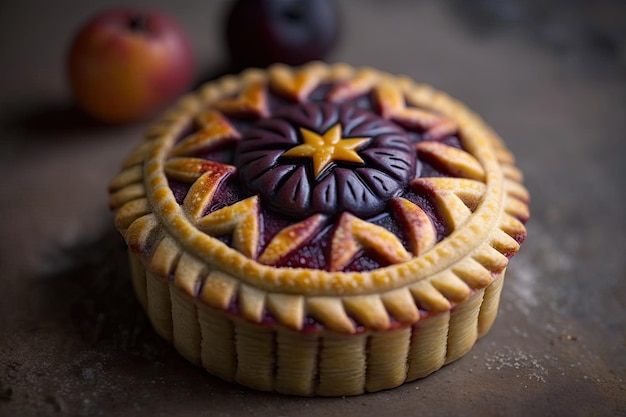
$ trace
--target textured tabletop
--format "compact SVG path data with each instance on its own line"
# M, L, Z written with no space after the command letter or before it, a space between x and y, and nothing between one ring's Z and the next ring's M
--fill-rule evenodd
M620 0L584 1L366 1L340 1L343 20L342 38L328 59L403 74L448 92L481 114L497 130L515 154L532 198L527 240L509 267L496 324L468 355L428 377L390 391L345 398L299 398L255 392L222 381L189 364L154 333L132 295L124 244L113 227L113 216L107 208L107 186L127 152L140 140L147 123L108 127L92 122L73 107L65 69L65 58L71 37L80 24L107 2L1 1L0 6L0 305L0 416L187 416L191 415L320 416L609 416L626 415L626 176L623 171L626 154L626 6ZM198 84L220 71L226 55L220 31L228 1L129 2L129 4L163 3L161 9L177 17L190 34L199 65Z

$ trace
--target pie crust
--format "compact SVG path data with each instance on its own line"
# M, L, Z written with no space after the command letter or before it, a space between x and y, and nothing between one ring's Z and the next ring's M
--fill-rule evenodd
M116 212L115 223L128 245L134 289L156 332L172 343L185 358L217 376L255 389L298 395L342 396L387 389L424 377L464 355L488 331L496 316L506 267L525 237L529 196L512 154L482 119L458 101L426 85L373 69L315 62L299 68L275 65L266 70L252 69L208 83L182 99L147 131L146 137L124 161L120 172L110 184L110 206Z

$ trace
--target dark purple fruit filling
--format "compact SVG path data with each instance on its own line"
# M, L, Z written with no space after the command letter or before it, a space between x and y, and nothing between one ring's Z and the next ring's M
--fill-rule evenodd
M303 105L293 105L280 111L272 118L259 122L256 127L247 132L237 146L235 160L243 186L251 194L258 194L266 205L275 211L297 218L304 218L316 213L334 215L343 211L348 211L360 217L370 217L384 210L387 201L402 192L415 175L416 165L415 152L405 132L396 125L383 119L371 112L346 105L308 103ZM336 128L334 139L327 136Z
M431 195L409 185L414 178L450 176L435 161L418 159L415 145L423 140L423 131L407 130L377 114L373 95L365 94L339 104L326 102L326 97L334 85L322 84L310 93L306 103L299 104L268 89L267 102L271 117L256 120L227 116L229 124L243 137L237 141L225 141L218 145L190 156L238 167L216 191L204 215L258 194L261 201L258 256L278 233L285 228L321 212L326 217L318 232L273 264L278 267L306 268L328 270L333 235L339 215L345 211L393 233L410 253L407 232L393 214L388 202L395 197L402 197L419 206L432 221L439 241L450 233L434 206ZM361 252L342 271L365 271L387 266L386 262L374 253ZM181 205L192 184L170 178L169 183L177 202ZM439 140L444 144L462 149L460 137L453 135ZM183 132L177 143L203 126L193 124ZM215 236L225 244L232 247L232 236Z

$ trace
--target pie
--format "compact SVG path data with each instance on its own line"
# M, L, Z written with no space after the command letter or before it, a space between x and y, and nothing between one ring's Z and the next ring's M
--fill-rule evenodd
M488 330L496 317L505 270L526 236L529 196L512 154L493 130L462 103L427 85L370 68L316 62L296 68L276 64L265 70L251 69L210 82L182 99L147 131L145 138L123 162L121 171L110 184L110 205L115 212L115 225L128 244L134 289L156 332L175 346L182 356L219 377L259 390L306 396L354 395L391 388L426 376L467 353Z

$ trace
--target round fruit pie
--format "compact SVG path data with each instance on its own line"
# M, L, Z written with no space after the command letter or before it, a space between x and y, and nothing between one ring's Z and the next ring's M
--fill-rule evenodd
M391 388L429 374L464 355L490 327L495 319L506 267L524 239L529 197L511 153L481 118L444 93L409 79L366 68L314 63L297 69L278 64L266 70L250 69L237 76L225 76L188 95L148 131L145 139L124 162L122 170L110 185L110 204L116 212L116 225L129 247L134 288L156 331L175 346L184 357L221 378L261 390L300 395L351 395Z

